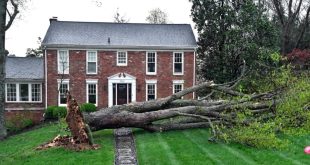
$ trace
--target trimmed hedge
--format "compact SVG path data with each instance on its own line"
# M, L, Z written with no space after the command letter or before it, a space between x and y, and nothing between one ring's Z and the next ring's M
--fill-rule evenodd
M66 116L67 112L66 107L52 106L48 106L46 110L45 111L45 119L58 119L58 117L63 118Z
M81 105L80 106L80 110L83 112L92 112L96 111L96 106L94 104L90 103L85 103Z

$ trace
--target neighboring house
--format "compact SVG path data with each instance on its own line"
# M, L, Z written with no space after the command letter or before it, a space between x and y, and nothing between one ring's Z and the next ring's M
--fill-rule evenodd
M44 97L45 99L44 88L45 90L44 81L44 63L43 58L29 57L7 57L6 60L5 70L6 74L5 81L5 101L6 119L9 120L19 115L31 119L35 122L39 122L42 118L42 114L44 113L45 106Z
M193 86L195 82L195 55L196 41L192 30L190 24L153 24L129 23L76 22L59 21L55 18L50 20L50 25L42 44L44 50L45 68L46 96L46 106L56 105L65 106L66 102L65 95L65 91L69 90L73 96L80 104L88 102L96 104L98 108L124 104L132 102L151 100L168 96L185 88ZM184 98L193 98L195 94L190 94ZM59 94L57 89L60 89Z

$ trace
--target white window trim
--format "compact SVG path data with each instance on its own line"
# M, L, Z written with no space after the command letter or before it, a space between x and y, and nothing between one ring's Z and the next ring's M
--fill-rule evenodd
M173 52L173 75L184 75L184 52ZM177 53L181 53L182 55L182 72L180 73L175 73L175 54Z
M97 74L97 69L98 71L97 67L98 69L98 56L97 51L93 50L88 50L86 53L86 74ZM90 52L94 52L96 56L96 62L95 60L96 65L96 69L95 73L90 73L88 70L88 61L89 63L88 58L88 53Z
M184 90L184 80L173 80L173 89L172 93L174 94L175 89L175 85L181 85L181 90ZM182 98L183 98L183 97L182 96Z
M148 85L150 84L154 84L155 86L154 91L155 89L155 101L157 98L157 80L145 80L146 84L146 89L145 87L146 91L146 96L145 100L148 101Z
M70 63L69 50L66 50L60 49L62 50L57 50L57 70L58 74L70 74L69 73L70 64L69 63ZM65 69L63 73L61 73L63 72L58 69L60 69L59 66L60 68L59 64L59 60L60 62L59 57L59 52L61 51L66 51L68 56L68 69L66 71Z
M117 51L116 56L116 60L117 66L127 66L128 60L128 52L126 51ZM119 60L118 53L120 52L124 52L126 56L126 63L119 63L118 58Z
M87 85L91 84L95 84L96 86L96 104L93 105L97 106L98 104L98 79L86 79L86 102L89 103L88 91L90 90L88 90L89 86Z
M157 73L157 52L155 51L147 51L146 54L146 75L156 75ZM155 72L148 72L148 53L155 53Z
M68 84L68 92L70 89L69 79L65 79L61 80L62 79L57 79L58 87L57 85L58 97L58 106L66 106L66 104L60 104L60 91L58 91L60 86L60 83L64 84Z
M5 102L10 103L42 103L42 83L40 82L11 82L7 83L5 83ZM16 84L16 101L8 101L7 98L7 84ZM20 93L19 87L20 89L20 84L28 84L28 95L29 101L20 101L20 95L19 91ZM40 84L40 101L32 101L32 84Z

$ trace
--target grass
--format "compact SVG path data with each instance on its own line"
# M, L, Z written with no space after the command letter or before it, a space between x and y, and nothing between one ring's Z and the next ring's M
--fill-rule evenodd
M282 151L258 149L248 147L237 144L230 144L212 143L208 142L209 133L209 129L195 129L183 131L174 131L159 133L150 133L140 130L134 130L136 144L139 164L146 165L166 165L170 164L177 165L192 165L218 164L223 165L227 164L232 165L273 164L286 165L297 164L295 165L309 164L310 160L310 155L304 155L303 150L306 145L310 145L310 135L297 137L288 137L292 142L289 149ZM78 152L71 151L60 148L56 148L40 151L33 149L41 144L50 140L56 136L59 132L59 128L57 124L46 124L44 127L17 135L12 136L5 140L0 142L0 165L12 164L16 165L23 164L29 165L40 164L95 164L113 165L114 161L114 143L112 130L106 130L94 132L93 135L96 143L101 145L101 149L97 150Z
M112 165L114 162L114 143L112 130L108 130L98 131L93 133L95 143L100 144L101 148L98 150L85 151L81 152L77 152L66 150L62 148L54 148L46 150L40 151L34 150L37 146L54 138L59 132L59 128L57 124L48 124L41 128L10 137L4 141L0 142L0 165L12 164L16 165L23 164L27 165L42 164L46 165L51 164L60 164L64 165L71 164L91 164L93 165L98 164L102 165L103 164Z
M193 130L165 132L161 133L149 133L139 130L135 132L137 151L139 164L156 165L156 164L169 165L171 164L176 165L182 164L186 165L191 164L197 165L214 164L240 165L247 164L245 165L260 164L267 164L290 165L294 164L298 165L309 164L310 160L310 155L304 154L303 150L305 146L310 145L310 136L292 137L286 137L293 142L288 149L281 151L261 149L257 149L236 144L225 144L208 142L209 130L205 129L193 129Z

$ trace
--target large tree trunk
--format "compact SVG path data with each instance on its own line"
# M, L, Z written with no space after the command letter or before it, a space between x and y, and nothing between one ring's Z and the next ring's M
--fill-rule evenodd
M4 107L5 99L5 75L5 30L6 24L5 26L6 20L6 12L7 0L1 0L0 3L0 140L6 137L7 133L5 126L4 115L5 111Z
M230 125L239 123L234 117L237 110L250 109L255 114L272 112L270 108L270 101L262 101L257 102L256 100L267 95L265 94L249 95L247 96L239 92L234 91L227 87L215 84L212 82L206 82L161 99L144 102L138 102L125 105L116 106L105 108L95 112L83 115L92 130L97 130L109 128L131 127L140 128L150 131L159 131L204 127L212 127L212 123L221 123ZM231 101L226 100L214 101L182 100L180 98L185 95L202 89L204 88L208 88L222 92L231 95L246 96L242 99ZM242 123L243 124L248 124L249 120ZM163 120L165 119L171 119L169 120Z

